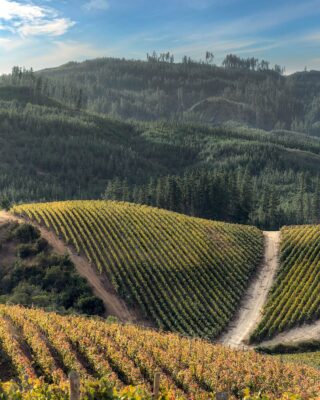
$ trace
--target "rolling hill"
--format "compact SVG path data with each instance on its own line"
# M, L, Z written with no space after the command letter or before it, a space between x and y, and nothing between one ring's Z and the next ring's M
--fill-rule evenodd
M262 257L262 233L256 228L222 223L198 219L154 208L126 203L99 201L74 201L16 206L11 210L15 214L27 218L54 230L56 234L61 236L79 252L84 252L90 262L94 263L102 273L106 274L114 289L131 306L138 306L144 315L150 319L160 328L180 332L188 335L215 338L225 328L237 309L237 305Z
M38 73L43 79L48 78L64 88L64 93L70 91L72 85L85 94L87 101L86 106L88 110L124 119L151 120L167 120L190 121L200 123L220 124L231 120L268 130L280 128L292 130L302 130L303 132L319 136L319 71L299 72L289 76L284 76L273 70L252 70L238 66L220 67L203 63L188 59L184 62L169 63L160 61L151 56L148 62L109 58L90 60L80 63L73 62L56 68L43 70ZM62 89L50 91L61 98Z
M119 388L129 385L140 385L149 395L136 397L149 400L154 372L161 371L161 390L170 392L169 399L211 399L215 392L228 390L233 398L243 398L246 388L249 392L264 395L268 399L286 398L285 392L294 392L304 398L315 398L319 393L320 372L308 366L298 366L291 363L285 363L273 357L260 355L252 351L247 352L235 351L219 345L214 345L202 340L185 338L174 334L167 334L150 330L135 326L110 323L97 319L71 316L65 317L35 309L28 309L18 306L0 306L0 344L2 356L0 374L4 374L4 364L7 377L17 377L21 383L29 378L29 391L34 380L41 377L44 381L36 383L34 394L47 384L55 384L56 399L65 399L67 373L72 369L79 373L83 381L96 381L103 376ZM91 389L91 396L98 389L97 385ZM8 390L11 386L7 384L3 390Z
M277 229L284 224L314 223L319 221L320 197L320 183L318 177L320 158L320 143L319 139L297 133L282 131L269 132L236 126L224 126L213 128L204 126L166 122L142 123L133 122L127 123L81 111L57 102L37 92L36 87L23 86L26 82L0 86L0 205L8 208L12 202L48 201L93 198L126 201L151 205L190 215L224 221L251 224L268 229Z

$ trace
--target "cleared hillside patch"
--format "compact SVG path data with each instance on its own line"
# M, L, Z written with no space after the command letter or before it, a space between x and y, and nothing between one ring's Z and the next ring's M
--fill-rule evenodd
M311 323L320 318L320 225L314 226L302 226L284 227L281 232L281 264L272 290L264 310L263 318L252 336L252 341L260 341L263 339L270 338L279 333L304 323Z
M79 252L84 252L89 260L97 266L102 273L106 273L116 291L130 304L136 306L160 328L190 335L214 338L224 329L234 314L251 277L261 260L263 247L262 233L257 228L198 219L150 207L109 201L74 201L23 205L14 207L11 212L46 225L60 235Z

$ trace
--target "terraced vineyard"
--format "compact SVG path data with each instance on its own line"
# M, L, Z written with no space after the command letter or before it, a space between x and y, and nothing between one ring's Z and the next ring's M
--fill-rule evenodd
M276 334L300 324L305 323L310 323L320 318L320 226L296 226L292 227L284 227L281 232L282 237L281 250L281 265L272 291L265 307L263 318L252 336L252 340L259 341L265 338L270 338Z
M260 355L252 351L245 352L237 351L199 339L187 339L172 333L161 333L131 325L110 324L100 319L70 316L64 316L35 309L27 309L20 306L8 306L0 305L0 350L11 365L12 377L24 382L27 377L33 380L42 377L44 383L55 384L64 390L68 371L73 370L78 371L83 381L97 380L103 377L114 383L119 390L127 385L138 385L150 394L154 372L161 371L161 390L171 393L170 399L179 398L211 399L214 392L228 390L236 397L241 397L245 389L249 388L252 393L262 392L272 399L279 398L284 392L293 391L297 394L303 394L305 398L315 397L319 390L320 372L308 366L301 367L288 363L283 363L275 357Z
M101 201L74 201L23 205L13 207L12 212L43 224L52 229L80 252L84 252L89 260L108 276L116 291L130 304L138 304L144 315L152 319L159 328L197 336L214 338L224 329L234 314L251 276L261 259L263 247L262 232L253 227L235 225L198 219L150 207L124 203Z

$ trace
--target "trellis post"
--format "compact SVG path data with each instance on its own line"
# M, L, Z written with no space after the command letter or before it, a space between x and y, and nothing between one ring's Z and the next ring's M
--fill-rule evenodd
M229 395L228 392L217 392L215 397L216 399L217 400L227 400L229 399Z
M80 377L77 371L72 371L69 373L70 387L70 400L80 400Z
M153 393L153 400L158 400L159 398L160 380L160 376L161 376L160 372L156 372L154 376Z

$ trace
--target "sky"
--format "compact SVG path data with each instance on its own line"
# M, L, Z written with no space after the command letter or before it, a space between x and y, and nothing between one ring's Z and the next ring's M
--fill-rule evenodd
M285 67L288 74L305 69L320 69L320 0L123 0L0 0L0 73L8 73L14 65L32 67L36 70L58 66L70 61L79 61L100 57L122 57L132 59L146 59L146 53L171 51L175 56L175 60L179 61L184 54L196 59L203 59L207 50L215 54L215 63L219 65L226 54L232 53L244 57L257 57Z

